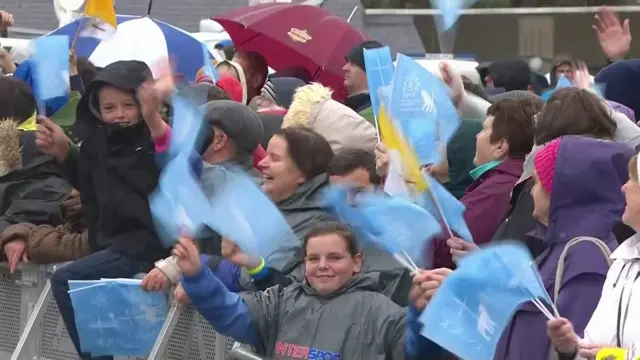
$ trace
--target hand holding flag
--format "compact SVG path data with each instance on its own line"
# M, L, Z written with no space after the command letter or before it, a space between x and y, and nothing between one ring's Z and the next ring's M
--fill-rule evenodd
M559 317L561 318L555 318L547 321L547 332L550 339L558 352L565 354L571 354L576 352L579 349L578 338L571 323L568 319Z
M185 276L195 276L201 269L201 262L198 249L195 244L192 238L181 236L171 253L176 257L176 264Z
M420 270L413 276L412 285L409 297L411 302L418 311L423 311L445 279L453 272L451 269L445 268L438 268L440 269L428 270Z
M449 64L445 62L440 62L440 71L441 77L444 83L449 87L451 101L457 109L461 104L464 98L466 92L464 86L462 78Z
M549 318L553 318L541 300L551 304L548 294L539 280L539 276L527 248L520 243L512 242L488 247L470 254L461 261L456 271L446 278L418 320L424 325L421 334L435 342L458 357L464 359L490 360L494 358L498 341L516 310L523 303L531 301Z

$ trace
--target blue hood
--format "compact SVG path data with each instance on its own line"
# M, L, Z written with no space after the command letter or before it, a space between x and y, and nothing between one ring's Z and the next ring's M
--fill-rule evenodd
M603 96L608 100L614 101L630 108L636 115L640 114L640 97L637 96L640 89L640 59L627 60L616 62L602 69L594 79L595 83L603 86Z
M549 225L544 237L547 243L565 243L577 236L589 236L601 239L608 239L613 237L611 230L614 223L619 222L625 206L625 200L621 190L622 185L628 181L628 164L635 151L626 145L577 136L567 136L562 138L556 159L549 213Z
M21 80L28 84L31 88L33 92L36 99L38 99L36 83L35 74L34 64L32 60L26 60L20 64L14 72L13 77ZM67 103L68 99L68 93L67 95L45 100L45 106L46 112L45 116L50 117L63 107Z

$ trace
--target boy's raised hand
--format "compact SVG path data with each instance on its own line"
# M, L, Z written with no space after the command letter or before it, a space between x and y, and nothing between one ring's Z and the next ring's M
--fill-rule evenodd
M38 116L38 122L37 129L35 133L35 143L37 148L45 154L53 157L60 162L63 162L67 156L70 150L70 142L63 129L48 118L43 116Z
M201 267L200 254L192 238L182 236L178 241L173 250L173 253L176 257L176 263L185 277L186 276L194 276L200 271Z

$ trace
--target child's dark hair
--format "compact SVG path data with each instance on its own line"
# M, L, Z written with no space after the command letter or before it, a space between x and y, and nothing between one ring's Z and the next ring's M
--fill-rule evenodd
M325 222L313 227L304 237L302 247L303 245L303 254L306 258L307 252L307 246L310 239L316 237L327 235L336 235L342 238L345 242L347 249L351 256L355 256L360 253L358 244L355 233L351 229L349 226L335 221Z
M20 80L10 77L0 76L0 119L5 119L9 118L18 123L22 123L31 117L36 110L36 101L33 93L29 85Z
M336 155L334 156L327 169L327 174L330 176L345 176L358 169L363 169L368 172L370 182L375 185L380 185L381 180L376 171L376 161L374 153L363 149L355 148L347 148L342 150Z

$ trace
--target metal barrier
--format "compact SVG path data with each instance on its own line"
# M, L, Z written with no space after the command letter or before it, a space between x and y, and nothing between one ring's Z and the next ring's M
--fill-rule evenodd
M23 266L13 274L10 274L7 266L0 263L0 322L2 329L0 333L0 360L74 360L79 358L71 341L54 299L48 279L54 270L54 266ZM164 325L148 358L148 360L224 360L234 344L233 340L217 334L204 318L191 306L172 303ZM144 358L132 358L122 357L118 360L144 360Z
M226 359L227 360L269 360L266 358L260 357L249 350L243 347L239 346L234 346L234 347L229 354Z
M0 322L2 330L0 332L0 360L8 360L11 356L19 341L21 334L34 310L41 293L45 285L46 279L44 267L33 265L22 265L17 269L15 273L11 274L6 263L0 263Z
M159 336L147 360L224 360L234 345L234 340L218 334L209 324L192 306L179 304L174 302L171 307Z
M48 280L29 319L10 360L31 360L36 359L45 360L60 360L79 359L79 358L69 336L54 299L49 281ZM128 359L144 360L144 358L136 358L122 357L121 360Z
M8 267L0 262L0 322L2 329L0 333L0 360L74 360L79 358L71 341L52 294L49 278L56 267L52 266L25 265L20 267L14 274L10 274ZM174 302L169 311L164 325L148 358L150 360L224 360L231 352L235 340L217 334L204 318L191 306L178 304ZM123 359L134 360L134 358L118 358ZM136 357L135 360L145 360Z
M42 266L31 265L22 267L14 274L9 274L8 267L0 265L0 300L0 318L3 329L0 333L0 360L68 360L79 359L59 312L52 293L50 284L48 280L55 269L54 265ZM137 358L121 357L120 360L146 360L143 358ZM39 296L33 297L37 291Z

